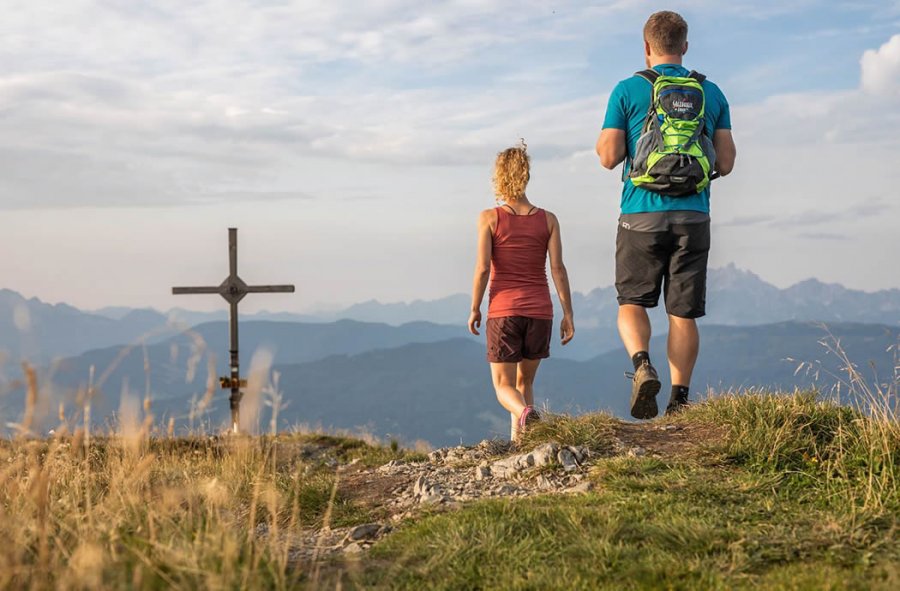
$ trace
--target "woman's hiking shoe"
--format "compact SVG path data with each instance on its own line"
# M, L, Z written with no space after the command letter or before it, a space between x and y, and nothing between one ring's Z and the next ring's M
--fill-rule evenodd
M632 417L639 419L651 419L657 416L658 408L656 397L661 387L661 383L654 367L649 362L644 361L633 374L627 371L626 376L632 378L633 382L632 386L631 405L630 413Z
M526 406L522 412L518 420L518 426L520 431L524 431L530 425L536 422L540 421L540 414L531 406Z
M677 393L672 396L669 401L665 413L666 416L670 416L678 413L690 404L687 393Z

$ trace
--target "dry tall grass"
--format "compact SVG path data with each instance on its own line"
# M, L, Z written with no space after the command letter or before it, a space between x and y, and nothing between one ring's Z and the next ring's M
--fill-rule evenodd
M299 535L305 525L300 506L305 484L301 465L277 466L275 442L264 439L236 439L223 444L211 439L150 440L143 435L87 440L81 430L71 437L63 433L48 441L7 442L0 449L0 524L0 588L186 588L288 588L303 572L292 564L292 533ZM257 536L257 525L265 523L266 536Z
M355 506L343 500L337 488L337 463L357 457L371 464L405 456L403 452L344 438L294 433L276 435L277 413L283 404L276 385L263 391L264 402L273 408L270 435L250 437L194 435L175 439L171 423L166 437L154 426L149 386L141 404L124 393L116 430L100 435L90 432L90 404L93 379L81 397L82 408L77 426L60 410L60 424L50 439L33 439L32 424L39 389L35 372L26 365L27 407L15 438L0 441L0 540L0 589L46 589L153 588L192 589L287 589L304 579L315 586L316 566L301 550L322 526L358 523L365 518Z

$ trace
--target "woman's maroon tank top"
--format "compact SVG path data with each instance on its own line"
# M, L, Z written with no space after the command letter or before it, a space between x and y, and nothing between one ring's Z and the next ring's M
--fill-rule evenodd
M550 235L545 211L541 209L531 215L515 215L498 206L496 227L492 242L492 258L488 318L519 316L542 319L552 319L553 312L546 272L547 249Z

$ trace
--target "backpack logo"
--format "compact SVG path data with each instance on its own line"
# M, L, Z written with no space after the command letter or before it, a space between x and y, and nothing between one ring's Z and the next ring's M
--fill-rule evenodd
M715 175L715 151L711 140L707 134L705 122L705 99L702 83L706 76L692 71L688 77L664 76L651 69L636 73L652 84L651 102L641 135L636 144L628 176L635 186L663 195L674 197L691 196L703 191Z

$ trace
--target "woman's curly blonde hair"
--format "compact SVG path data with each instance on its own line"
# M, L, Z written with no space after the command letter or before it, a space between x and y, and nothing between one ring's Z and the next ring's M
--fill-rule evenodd
M526 187L530 179L530 158L526 151L527 147L523 140L521 146L506 149L498 154L495 162L492 180L496 197L498 201L512 202L524 197Z

